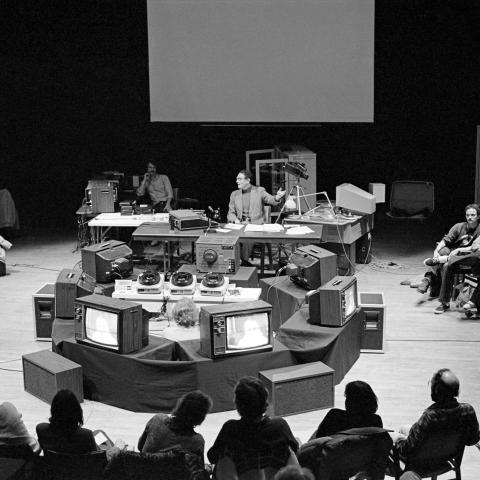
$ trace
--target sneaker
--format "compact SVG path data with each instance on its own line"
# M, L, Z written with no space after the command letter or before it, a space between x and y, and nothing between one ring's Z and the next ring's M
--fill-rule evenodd
M449 305L445 304L442 303L442 304L435 308L434 313L437 314L442 314L449 310Z
M430 285L430 279L427 277L423 277L420 284L418 285L417 290L418 292L422 294L426 293Z
M472 301L469 301L465 303L462 308L463 308L464 311L468 311L476 307L475 306Z
M429 258L425 259L424 262L423 262L425 266L434 266L439 264L441 262L436 258Z

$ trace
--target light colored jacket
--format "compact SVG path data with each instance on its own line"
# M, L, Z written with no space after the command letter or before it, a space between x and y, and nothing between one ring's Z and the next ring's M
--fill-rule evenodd
M275 200L274 196L266 192L265 188L258 186L252 186L250 197L249 213L250 223L255 224L264 224L264 204L277 205L279 202ZM229 208L227 216L227 221L234 223L237 219L241 221L243 209L242 200L242 190L239 189L232 192L230 196Z

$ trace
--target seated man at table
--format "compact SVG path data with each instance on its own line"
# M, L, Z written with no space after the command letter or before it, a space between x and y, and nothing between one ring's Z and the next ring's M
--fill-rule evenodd
M250 171L244 169L237 174L236 181L238 189L232 192L230 196L229 207L227 217L228 222L232 223L255 224L264 224L264 205L277 205L286 192L285 190L279 189L275 196L266 192L264 187L251 185L252 175ZM251 244L247 243L241 243L241 254L242 264L248 265L248 259L251 252Z
M137 190L137 196L142 197L148 194L153 204L153 209L154 213L169 212L171 209L171 203L174 196L172 187L168 176L163 174L158 174L156 165L150 161L147 165L147 170L141 183Z

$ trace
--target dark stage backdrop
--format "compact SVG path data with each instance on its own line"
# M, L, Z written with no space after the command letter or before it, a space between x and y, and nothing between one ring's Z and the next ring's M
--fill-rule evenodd
M317 153L318 188L334 196L334 187L345 180L366 189L368 182L391 182L399 179L430 180L436 184L437 209L447 216L462 214L462 205L474 199L475 126L480 123L480 105L478 92L480 7L477 1L433 2L425 0L377 0L375 7L374 123L333 123L308 126L299 125L222 127L193 124L149 123L148 43L146 0L90 0L71 2L10 0L2 3L2 112L1 119L0 188L8 188L16 201L24 228L41 224L60 228L75 225L74 213L81 202L87 181L95 172L114 169L128 173L143 173L145 158L156 158L183 196L198 197L203 205L220 206L225 211L237 170L244 167L245 149L271 148L275 144L302 144Z

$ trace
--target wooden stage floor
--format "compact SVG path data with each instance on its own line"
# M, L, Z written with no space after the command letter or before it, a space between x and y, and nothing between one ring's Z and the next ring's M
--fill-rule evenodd
M373 263L357 266L359 292L384 292L386 307L386 350L384 354L362 354L340 385L335 388L335 405L343 408L343 393L346 382L359 379L370 382L379 399L379 412L387 428L398 428L401 424L414 422L430 403L429 379L437 368L449 367L460 377L460 401L470 402L480 415L480 320L466 320L459 312L451 311L441 315L433 315L436 301L427 301L413 289L399 284L404 279L421 277L423 270L422 260L431 255L435 240L439 240L443 232L433 225L408 222L396 223L376 220L372 243ZM46 283L53 283L61 268L72 268L80 259L80 252L73 252L76 246L75 232L58 235L26 235L12 240L15 246L7 253L8 276L0 277L0 380L2 387L1 401L11 401L18 407L29 430L33 432L37 423L48 420L49 405L24 391L21 369L21 355L44 349L50 349L50 343L33 341L32 294ZM105 429L112 438L122 438L130 445L136 445L137 440L151 414L134 413L87 400L83 404L85 427ZM286 417L294 433L302 442L306 441L327 410L312 412ZM210 414L197 430L205 436L207 449L212 444L223 422L236 416L235 411ZM468 447L465 453L462 468L464 480L477 480L480 469L480 452L474 447Z

